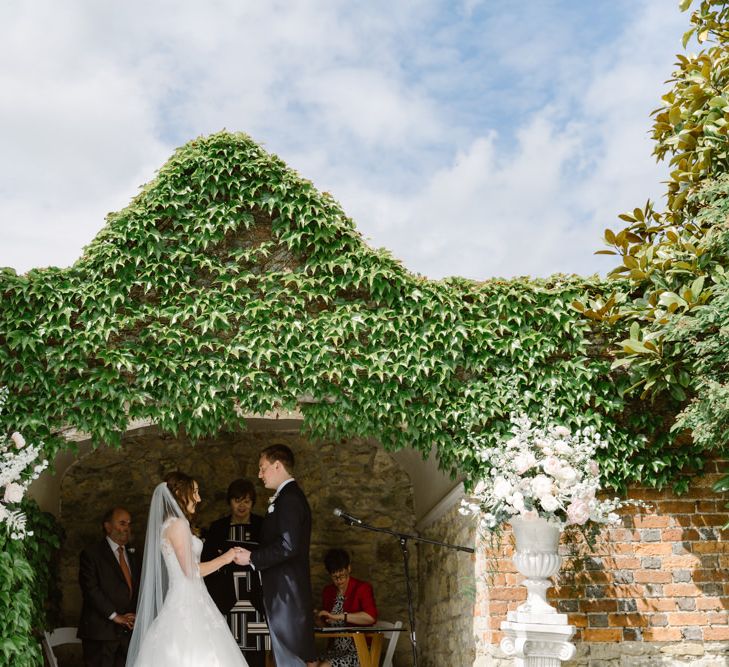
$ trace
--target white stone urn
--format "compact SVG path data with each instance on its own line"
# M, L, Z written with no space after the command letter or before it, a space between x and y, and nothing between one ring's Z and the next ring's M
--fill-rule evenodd
M571 660L576 655L576 647L570 641L575 632L575 626L569 625L567 615L560 613L546 601L546 592L552 584L550 578L558 572L563 561L558 551L561 527L542 518L527 520L520 518L511 518L511 524L516 543L516 551L513 561L518 571L526 577L524 582L528 593L527 600L514 611L507 614L507 621L502 622L501 628L505 635L500 645L504 655L515 658L515 667L559 667L563 661Z
M513 562L519 572L527 578L523 582L527 589L527 599L516 611L508 613L508 620L521 623L560 624L567 624L567 614L561 614L547 602L546 595L547 591L552 585L550 578L558 572L562 564L562 558L558 553L561 527L542 518L528 520L520 517L515 517L510 520L516 544L516 552L513 558Z

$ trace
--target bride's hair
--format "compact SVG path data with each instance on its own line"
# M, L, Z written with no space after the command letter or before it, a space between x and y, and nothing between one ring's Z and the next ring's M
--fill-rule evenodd
M165 481L168 488L173 495L180 509L190 524L192 532L196 533L193 514L189 513L188 506L193 500L195 489L195 480L188 475L180 471L173 471L166 476Z

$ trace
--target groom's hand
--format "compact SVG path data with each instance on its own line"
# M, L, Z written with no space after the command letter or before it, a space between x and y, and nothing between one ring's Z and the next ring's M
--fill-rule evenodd
M246 566L250 564L250 559L251 551L244 549L238 550L234 559L235 563L241 566Z

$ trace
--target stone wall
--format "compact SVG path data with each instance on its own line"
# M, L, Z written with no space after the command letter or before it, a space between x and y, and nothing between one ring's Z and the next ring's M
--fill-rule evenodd
M476 653L477 643L488 635L488 597L481 595L477 597L477 590L475 573L484 551L473 554L424 543L418 543L420 595L416 627L419 651L419 664L423 667L464 666L473 664ZM423 530L422 536L451 544L473 547L475 542L474 522L461 516L456 505L438 520Z
M334 507L343 508L375 526L414 532L413 500L410 480L388 453L374 443L357 439L338 442L309 442L295 430L273 430L259 420L244 433L225 433L194 445L149 429L139 433L125 435L121 449L101 448L80 459L67 471L61 486L60 519L67 533L61 556L62 624L77 626L81 600L77 582L78 556L84 545L101 537L100 519L107 507L118 504L126 506L133 515L136 548L142 551L148 503L153 489L169 470L180 469L193 475L198 480L203 501L198 509L198 521L201 526L228 512L225 498L228 482L237 477L248 477L256 482L259 495L254 511L264 513L269 493L257 479L258 451L272 442L283 442L292 448L297 458L296 477L307 494L314 515L311 553L314 600L319 602L322 586L330 581L322 563L323 553L332 546L344 546L353 554L353 575L372 582L381 619L407 621L406 592L399 546L394 537L348 526L332 515ZM396 664L407 665L409 656L408 642L401 638ZM413 550L411 568L417 569L417 553Z

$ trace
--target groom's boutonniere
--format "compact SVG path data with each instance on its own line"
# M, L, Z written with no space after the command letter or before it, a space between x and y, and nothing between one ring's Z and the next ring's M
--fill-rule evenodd
M278 493L277 491L274 495L269 498L268 503L268 513L272 513L275 509L275 500L277 499Z

